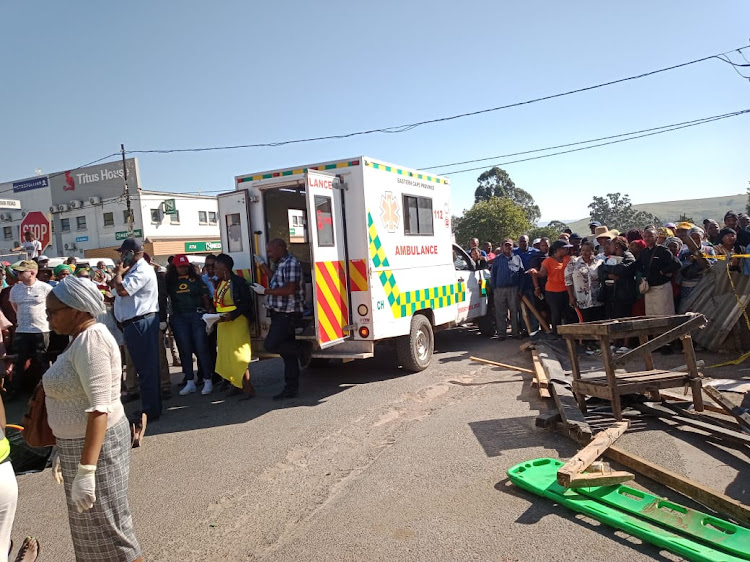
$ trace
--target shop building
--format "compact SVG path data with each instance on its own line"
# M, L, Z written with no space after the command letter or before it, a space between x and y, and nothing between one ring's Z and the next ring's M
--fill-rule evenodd
M43 250L47 256L114 257L116 249L130 232L144 244L145 250L159 261L176 253L216 253L221 251L216 198L211 196L190 195L141 189L137 158L126 159L133 229L129 229L127 205L124 189L123 165L121 161L107 163L0 184L0 195L21 201L21 210L3 210L0 214L0 251L15 247L22 239L21 222L30 211L42 211L49 220L52 234L49 246Z

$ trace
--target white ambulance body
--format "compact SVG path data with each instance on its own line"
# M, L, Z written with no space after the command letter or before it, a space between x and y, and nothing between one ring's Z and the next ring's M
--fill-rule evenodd
M234 258L235 270L249 281L268 284L253 262L253 253L265 256L266 242L277 237L287 241L288 249L302 264L306 287L306 326L298 331L297 338L314 341L314 358L354 359L372 357L376 342L395 338L398 360L407 370L418 371L427 367L433 354L434 330L475 321L484 334L494 328L487 314L486 283L487 271L479 270L462 249L452 244L450 190L448 179L362 157L339 161L236 177L236 191L218 196L222 250ZM263 356L262 343L271 322L263 305L265 297L258 296L255 325L251 325L254 355Z

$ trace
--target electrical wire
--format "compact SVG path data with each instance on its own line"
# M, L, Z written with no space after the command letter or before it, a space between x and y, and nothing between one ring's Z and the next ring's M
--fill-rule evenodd
M488 165L497 166L502 166L535 160L576 152L587 150L600 147L665 133L696 126L737 116L750 113L750 109L744 110L718 116L682 125L638 135L611 141L548 154L527 158L505 162L490 164L484 166L440 173L439 175L448 176L468 172L486 169Z
M740 52L750 46L745 46L738 48L663 68L607 82L509 104L443 117L402 125L331 135L288 140L273 142L206 147L164 149L130 150L126 154L163 154L189 152L198 152L254 148L266 148L328 140L336 140L378 133L403 133L424 125L450 121L522 106L550 100L647 77L721 57L736 51Z
M586 144L648 132L690 124L701 124L705 122L710 122L725 117L735 116L736 112L735 112L667 125L613 135L598 138L535 149L518 152L451 163L417 168L421 170L429 170L486 161L523 155Z

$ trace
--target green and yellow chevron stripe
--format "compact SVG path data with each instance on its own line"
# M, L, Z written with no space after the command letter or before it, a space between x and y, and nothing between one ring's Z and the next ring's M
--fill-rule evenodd
M441 308L465 301L465 288L463 283L458 283L407 292L401 292L391 269L386 269L379 272L378 276L384 288L390 307L395 318L401 318L410 316L419 310ZM371 215L368 211L368 233L370 258L376 268L385 267L390 267L387 256L384 251Z

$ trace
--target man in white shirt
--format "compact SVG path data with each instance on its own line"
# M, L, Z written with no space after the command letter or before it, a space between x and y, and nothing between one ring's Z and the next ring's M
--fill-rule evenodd
M159 347L158 285L155 270L144 259L143 248L137 240L130 238L124 241L118 250L122 260L117 264L114 277L109 283L115 295L114 310L115 317L122 327L125 342L139 377L142 411L148 421L154 421L161 415L162 405L160 386Z
M29 230L24 231L24 238L25 240L20 246L13 249L15 251L19 251L23 250L27 255L27 260L32 260L39 257L43 249L40 241L35 239L34 234Z
M49 342L49 326L46 314L46 297L53 288L46 283L37 280L38 266L36 262L29 260L24 260L13 267L18 276L18 283L10 290L10 302L17 315L17 328L15 334L14 345L17 355L14 365L14 375L6 399L11 399L21 387L20 383L25 373L25 365L27 360L31 359L31 366L38 366L37 374L41 376L49 366L46 352Z

